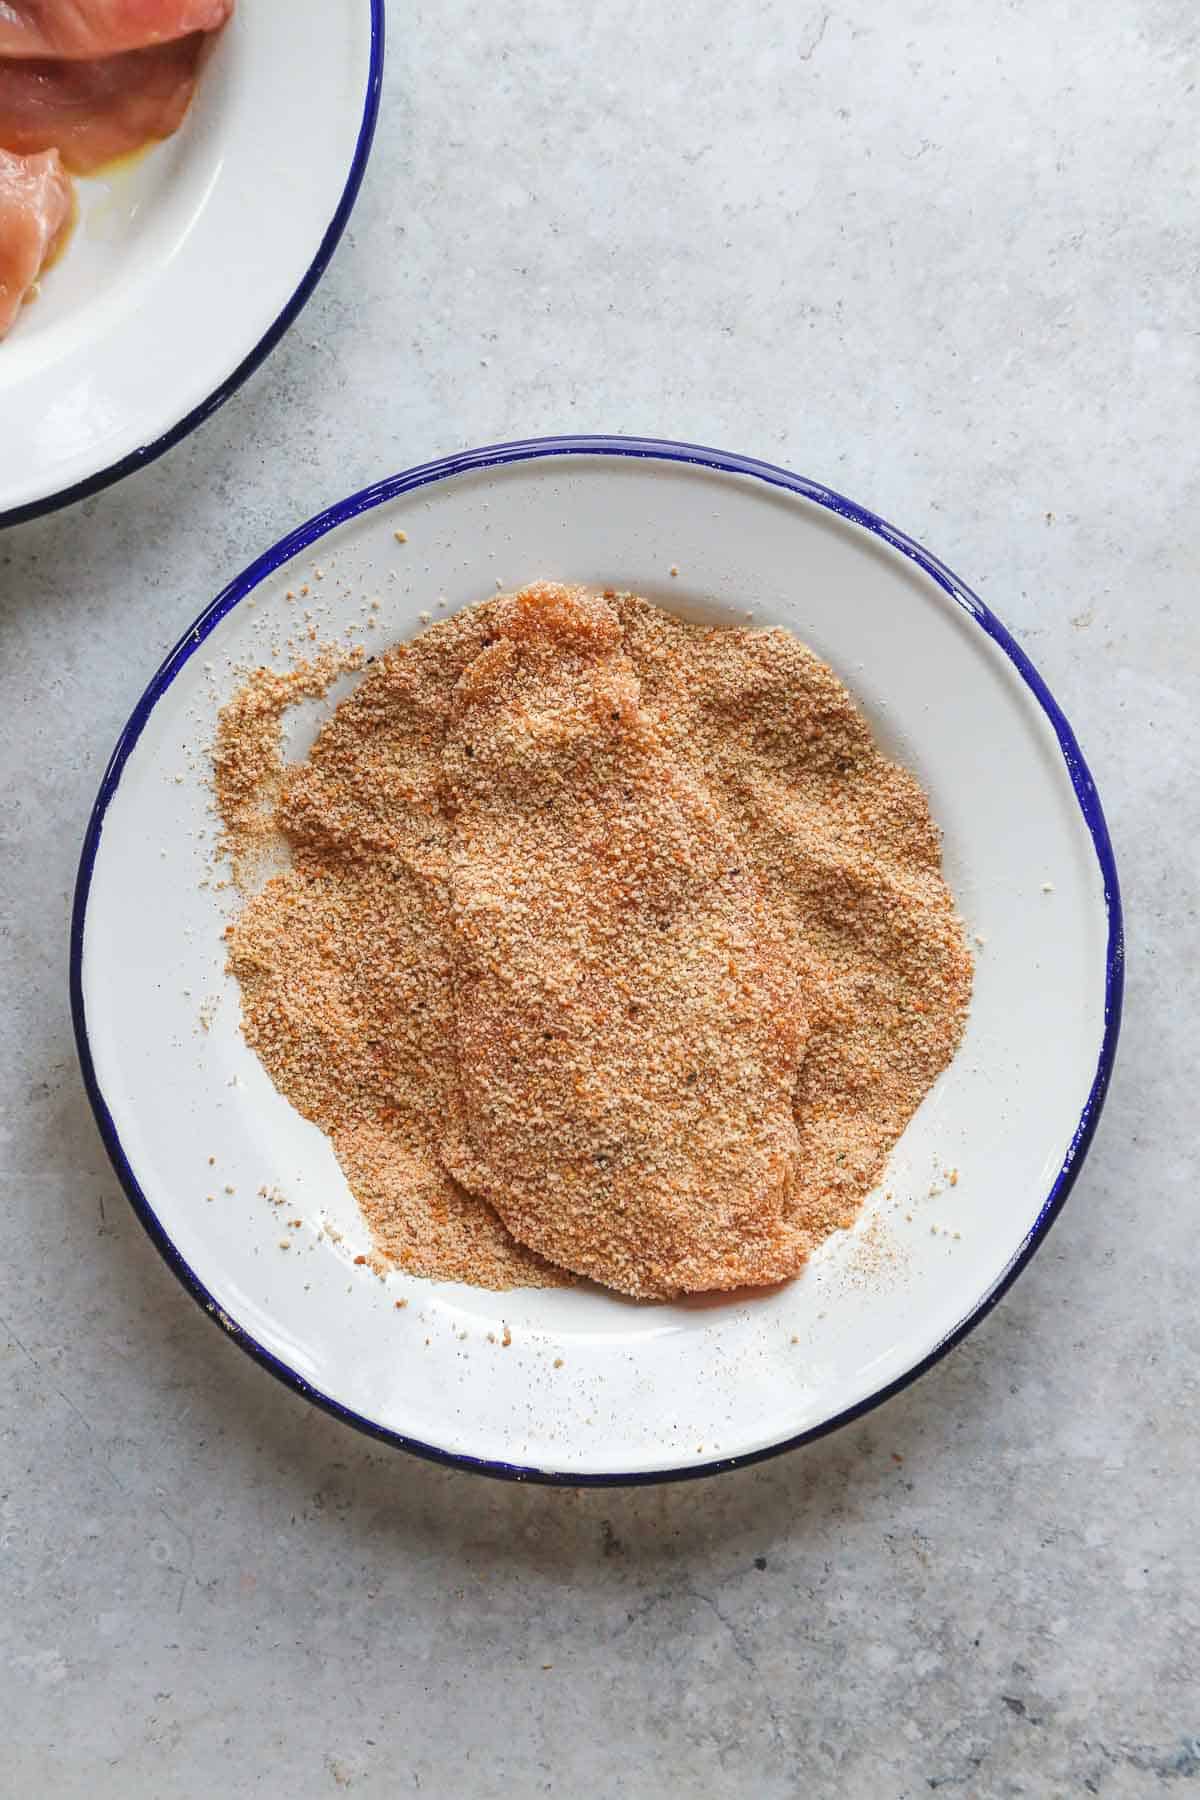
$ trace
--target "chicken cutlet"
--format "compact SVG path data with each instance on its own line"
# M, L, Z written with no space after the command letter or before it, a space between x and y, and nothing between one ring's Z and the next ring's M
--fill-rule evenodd
M811 1034L796 1094L802 1177L792 1195L793 1214L815 1241L853 1220L865 1192L881 1177L888 1154L958 1044L969 1006L973 969L953 897L942 876L940 837L917 777L882 754L858 705L828 665L789 631L700 627L629 594L614 599L628 653L641 673L644 704L652 710L676 757L707 785L757 875L808 998Z
M701 782L669 758L640 696L614 607L588 591L541 583L490 610L491 639L459 680L443 753L446 804L453 822L451 931L458 1079L451 1089L441 1155L460 1183L488 1199L517 1239L568 1269L642 1297L774 1282L796 1273L806 1253L785 1221L800 1148L792 1108L805 1040L803 1001L756 876Z

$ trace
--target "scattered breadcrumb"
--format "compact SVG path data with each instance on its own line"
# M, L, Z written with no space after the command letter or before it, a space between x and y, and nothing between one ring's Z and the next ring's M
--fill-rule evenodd
M283 775L283 722L287 711L305 698L320 698L338 675L361 666L366 652L331 645L283 674L263 667L255 672L220 711L212 757L216 800L223 827L219 850L229 861L236 884L243 887L251 881L266 850L276 838L274 811Z
M905 1253L881 1214L875 1212L850 1237L850 1252L845 1264L845 1275L854 1286L877 1286L881 1281L898 1273Z

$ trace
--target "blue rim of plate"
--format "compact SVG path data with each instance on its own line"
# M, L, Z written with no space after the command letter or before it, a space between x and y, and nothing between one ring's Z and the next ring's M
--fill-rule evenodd
M371 151L379 110L385 51L385 0L370 0L371 44L364 109L348 178L338 204L314 258L295 292L255 347L213 393L186 414L184 418L151 443L131 451L109 467L51 495L0 512L0 530L32 520L92 496L157 460L218 410L265 361L302 311L328 266L355 205Z
M532 439L489 446L429 462L370 486L310 519L253 562L216 597L169 653L138 702L110 758L85 834L73 904L70 943L70 1001L83 1079L110 1160L139 1219L167 1264L194 1298L240 1347L283 1383L334 1417L377 1439L439 1464L510 1480L571 1487L620 1487L699 1478L749 1466L816 1440L858 1419L915 1382L986 1317L1030 1260L1070 1194L1094 1135L1112 1073L1121 1019L1124 979L1123 920L1114 854L1098 793L1071 726L1031 662L990 609L945 566L910 537L832 489L768 463L683 442L627 437L573 436ZM1053 728L1102 872L1107 918L1104 1031L1092 1086L1063 1162L1032 1227L990 1289L937 1345L907 1372L823 1423L761 1449L684 1468L626 1473L577 1474L474 1458L406 1437L352 1410L308 1382L233 1320L176 1249L132 1171L96 1075L89 1043L82 987L83 942L90 887L104 820L126 764L153 709L179 672L221 620L275 570L336 527L394 498L450 477L509 464L563 456L611 456L666 461L752 478L799 496L861 527L915 563L1006 654Z

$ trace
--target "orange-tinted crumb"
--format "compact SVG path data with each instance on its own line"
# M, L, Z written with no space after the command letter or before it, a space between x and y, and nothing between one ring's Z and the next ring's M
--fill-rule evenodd
M792 1272L821 1238L851 1221L916 1105L957 1048L972 972L925 797L914 778L881 756L845 687L788 632L696 627L632 595L539 587L534 598L484 601L380 655L298 766L282 765L283 715L365 654L330 650L284 675L258 670L221 714L214 760L224 849L247 889L266 850L283 847L292 865L252 896L227 934L230 966L242 986L243 1030L283 1094L326 1131L373 1234L372 1265L501 1288L572 1280L522 1241L530 1211L505 1196L567 1171L582 1228L570 1236L571 1207L540 1204L563 1259L640 1293L711 1281L725 1226L715 1182L688 1249L693 1130L716 1136L713 1095L739 1096L729 1120L755 1118L752 1088L768 1095L778 1163L770 1182L736 1175L743 1220L729 1242L759 1242L749 1279ZM604 1194L637 1199L638 1181L614 1178L621 1157L632 1157L683 1210L663 1261L663 1205L651 1235L605 1211ZM497 1012L464 1002L464 976L500 982L514 980L504 1041L487 1041L485 1079L463 1049ZM688 1015L698 1048L683 1063L660 1027L671 1015L673 984L702 969L706 987ZM504 770L504 805L487 801L472 753ZM546 1097L559 1108L554 1145L527 1128ZM550 1021L535 1060L514 1053L536 1034L539 1008ZM587 984L596 974L605 1020L587 1023ZM662 896L673 897L659 942L648 929ZM750 1168L742 1123L727 1150ZM591 1144L602 1119L612 1121L612 1146ZM541 824L520 809L547 800ZM678 1147L658 1169L654 1145ZM725 1070L743 1052L756 1068ZM791 1096L778 1114L775 1083ZM688 1124L674 1136L672 1106Z

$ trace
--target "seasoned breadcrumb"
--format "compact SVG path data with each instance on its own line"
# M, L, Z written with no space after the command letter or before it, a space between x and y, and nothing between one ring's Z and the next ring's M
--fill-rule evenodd
M274 809L283 775L283 722L288 711L306 698L321 698L338 675L362 666L366 651L329 646L284 673L259 667L220 712L212 755L216 800L224 829L220 849L229 860L235 881L244 888L252 880L263 856L277 839Z
M909 1118L958 1045L970 996L971 962L940 866L940 841L918 782L880 754L845 687L789 632L695 627L635 596L539 586L462 611L380 656L329 719L304 763L282 766L283 713L364 655L333 650L283 676L260 669L222 712L214 758L225 850L244 889L272 844L285 845L292 865L250 898L228 933L229 965L242 987L243 1030L282 1093L329 1135L384 1265L494 1288L571 1282L537 1251L638 1295L782 1278L856 1212Z

